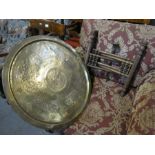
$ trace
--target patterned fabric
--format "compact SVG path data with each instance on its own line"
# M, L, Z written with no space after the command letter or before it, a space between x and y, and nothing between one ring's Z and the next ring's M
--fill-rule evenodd
M136 73L134 82L133 86L138 86L140 83L143 76L151 69L155 68L155 27L153 26L136 24L117 22L118 21L104 20L95 20L92 19L88 20L83 20L83 26L82 24L80 43L84 50L86 51L88 47L89 41L93 31L96 30L100 31L99 32L99 36L98 40L99 40L97 48L98 50L106 52L111 52L112 50L113 44L119 44L121 51L117 54L123 57L128 58L132 60L135 59L137 52L141 52L143 48L142 43L146 43L147 41L148 45L147 52L141 64L139 71ZM110 79L118 82L123 83L125 79L121 78L120 77L113 74L110 74ZM96 73L98 75L105 78L105 74L101 71Z
M132 89L125 97L121 97L119 94L122 89L121 85L118 84L111 81L106 81L105 79L95 78L93 85L93 89L91 98L89 103L84 111L75 123L65 130L65 134L126 134L128 124L128 120L131 112L132 104L134 97L134 92Z
M131 116L130 123L128 129L128 134L155 134L155 71L151 71L143 78L143 82L138 89L136 93L135 99L134 101L133 108Z
M11 19L4 19L2 20L1 18L0 23L0 36L2 36L2 45L0 46L0 50L1 54L3 52L9 52L9 49L15 44L19 41L20 41L26 38L28 34L28 28L29 24L28 20Z
M119 93L122 89L121 85L117 83L110 81L106 81L105 79L95 78L93 85L93 89L90 101L84 111L74 123L65 130L65 134L155 134L155 70L149 71L154 68L155 68L155 27L135 24L123 23L113 21L101 20L84 20L83 25L81 31L81 36L80 40L81 48L78 48L79 53L87 51L89 41L92 33L95 30L99 30L99 42L97 48L106 52L110 52L112 49L112 44L115 43L119 44L121 48L119 55L133 60L136 56L137 52L142 51L142 42L148 42L147 52L142 62L139 70L135 76L134 86L139 86L136 90L132 89L126 96L120 97ZM111 79L118 82L121 82L122 78L111 75L116 79ZM99 76L105 77L105 73L97 72Z

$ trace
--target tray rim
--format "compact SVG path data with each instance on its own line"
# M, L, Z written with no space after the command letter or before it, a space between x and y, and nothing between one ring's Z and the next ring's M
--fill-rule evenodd
M56 128L59 126L63 126L70 123L71 122L79 116L85 108L89 100L91 92L91 82L89 74L87 68L74 48L67 44L63 41L53 37L49 36L37 35L39 36L35 36L29 37L18 43L10 49L9 55L7 57L4 65L2 71L2 81L4 92L6 96L7 100L17 114L21 117L26 121L35 126L46 129L51 129ZM74 119L61 123L55 123L53 124L45 122L40 121L33 118L20 108L17 103L11 90L10 81L10 74L12 65L17 54L26 46L34 42L38 42L36 41L51 41L57 43L58 43L64 46L74 53L74 54L80 62L84 70L87 82L87 88L86 99L84 103L84 107L81 112L77 113L74 117Z

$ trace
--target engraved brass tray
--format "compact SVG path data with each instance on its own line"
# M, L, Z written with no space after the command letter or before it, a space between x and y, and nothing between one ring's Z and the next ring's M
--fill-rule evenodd
M52 37L48 36L35 36L26 39L20 43L17 44L11 51L9 55L3 68L2 77L4 91L8 101L19 115L25 119L30 123L36 126L47 129L52 129L56 127L65 125L75 119L82 111L86 105L90 95L90 81L88 73L86 68L79 56L73 48L62 41Z

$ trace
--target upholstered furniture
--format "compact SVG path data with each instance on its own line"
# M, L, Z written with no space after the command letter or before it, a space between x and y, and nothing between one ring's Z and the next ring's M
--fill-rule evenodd
M112 51L112 45L115 43L119 44L121 48L119 55L130 59L135 59L136 53L142 49L142 43L147 42L148 44L146 54L142 61L136 74L133 82L132 87L126 96L121 97L119 93L121 90L125 79L119 77L114 74L109 74L109 82L105 78L105 72L95 71L95 75L97 75L93 83L93 88L91 98L87 106L82 114L78 117L76 121L65 130L65 134L155 134L155 26L132 24L109 20L84 20L81 31L80 46L78 50L86 52L91 35L94 30L99 30L99 38L98 49L105 52L109 52Z
M10 48L14 46L16 43L21 41L27 37L28 37L28 30L29 24L28 20L14 19L1 19L0 22L0 39L1 37L0 46L0 95L3 96L4 96L2 87L1 74L2 67L5 62L6 57L9 52Z
M27 37L28 35L28 30L29 22L27 20L11 19L7 20L9 19L1 19L0 22L0 35L2 39L0 46L0 50L1 54L3 52L9 52L9 50L13 45L19 41L20 41Z

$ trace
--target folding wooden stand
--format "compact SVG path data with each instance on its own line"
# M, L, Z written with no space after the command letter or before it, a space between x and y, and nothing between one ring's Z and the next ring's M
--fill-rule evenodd
M85 64L89 67L98 70L102 70L108 72L112 72L126 77L127 79L124 85L123 90L121 93L121 96L124 96L127 92L129 88L134 77L134 75L144 55L145 55L147 46L145 44L143 50L138 52L136 57L134 61L130 60L126 58L123 58L115 54L109 53L107 53L103 51L98 51L96 48L98 40L98 31L94 31L93 35L92 35L88 49L85 56ZM116 66L111 64L120 64Z

